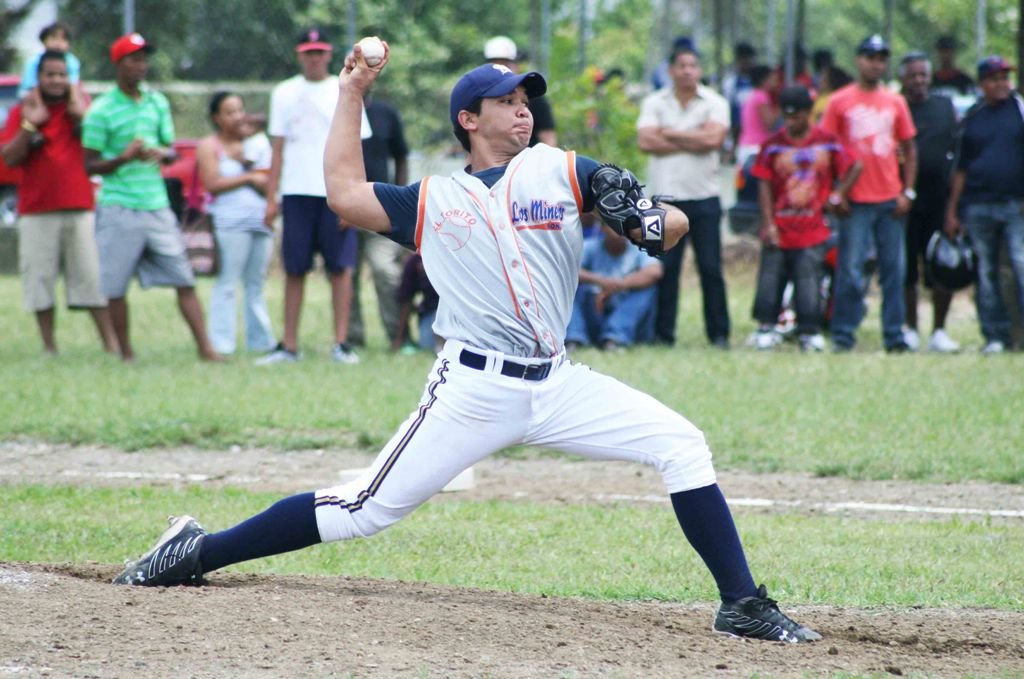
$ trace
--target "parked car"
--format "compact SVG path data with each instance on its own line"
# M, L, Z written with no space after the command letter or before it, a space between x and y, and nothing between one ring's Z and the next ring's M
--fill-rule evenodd
M196 151L199 140L190 138L176 140L172 146L176 155L175 159L170 163L162 166L162 171L171 204L172 209L181 221L187 207L201 211L205 209L206 193L200 182L196 173Z

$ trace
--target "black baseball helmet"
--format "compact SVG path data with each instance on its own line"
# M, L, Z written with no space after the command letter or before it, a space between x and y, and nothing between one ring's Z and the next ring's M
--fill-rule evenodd
M929 280L951 291L962 289L975 282L977 273L976 255L968 239L963 235L951 240L942 230L934 232L927 245L925 255L925 273Z

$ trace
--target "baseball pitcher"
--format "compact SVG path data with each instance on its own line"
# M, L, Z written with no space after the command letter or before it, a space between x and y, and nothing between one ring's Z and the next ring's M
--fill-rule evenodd
M712 625L717 633L794 643L820 639L820 635L785 616L752 577L728 507L719 489L704 435L693 424L652 397L566 358L563 343L577 285L582 246L581 214L595 209L606 224L655 255L674 245L687 230L687 217L675 208L648 199L630 172L542 144L528 148L533 123L527 102L547 89L539 73L517 74L500 65L486 64L463 74L450 95L450 116L456 136L469 153L469 166L448 176L432 176L406 187L366 181L359 134L363 97L388 63L388 54L370 67L357 44L339 76L340 93L323 161L329 205L345 223L362 225L421 253L426 272L441 297L433 332L447 339L429 374L420 402L362 477L345 484L287 498L232 529L208 534L191 516L178 517L151 550L125 568L114 583L137 585L195 584L207 573L230 564L326 542L373 535L402 519L436 493L463 470L500 449L519 444L551 448L599 460L626 460L649 465L660 471L680 526L713 575L723 600Z

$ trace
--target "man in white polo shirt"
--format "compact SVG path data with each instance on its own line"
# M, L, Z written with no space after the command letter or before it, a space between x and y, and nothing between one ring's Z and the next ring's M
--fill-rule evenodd
M358 357L348 342L349 325L353 290L353 274L358 253L357 229L341 224L327 206L322 164L323 153L338 93L337 83L330 70L333 47L327 35L320 28L309 28L300 35L295 50L303 72L278 84L271 94L269 127L272 149L272 158L267 190L266 225L272 228L279 213L283 216L282 257L285 273L284 310L284 334L276 348L256 363L266 365L299 361L302 357L299 341L299 328L307 275L313 269L315 254L320 253L330 287L334 337L331 352L332 361L347 364L358 363ZM370 137L369 125L364 113L362 138Z
M713 346L724 349L729 347L730 322L721 259L721 208L717 175L720 163L719 152L729 130L730 118L728 101L700 82L702 73L699 54L693 46L682 44L673 49L669 61L670 85L649 95L644 99L637 124L639 149L650 155L647 173L647 188L653 194L667 195L669 202L683 210L690 219L690 231L683 239L681 246L667 252L663 260L664 275L659 283L658 306L655 323L655 342L674 345L683 252L688 241L693 246L702 288L705 332Z

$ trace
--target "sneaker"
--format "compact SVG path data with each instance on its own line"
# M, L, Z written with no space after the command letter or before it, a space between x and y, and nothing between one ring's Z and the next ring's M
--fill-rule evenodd
M722 604L717 613L713 625L714 632L737 637L744 637L790 643L817 641L822 638L820 634L795 622L779 610L777 602L767 597L766 587L762 584L758 588L756 596L746 597L735 602Z
M760 330L755 334L753 343L755 348L760 351L769 351L774 349L782 340L782 336L773 330L769 329L767 330Z
M918 352L920 345L920 336L916 329L908 328L903 331L903 342L907 348L906 350L912 352Z
M799 344L801 351L819 353L825 351L826 345L825 339L823 335L819 333L811 335L799 335Z
M255 361L255 365L263 366L289 362L297 362L302 360L302 353L298 351L291 351L285 348L283 343L278 343L274 349Z
M623 352L625 351L625 347L614 340L610 339L607 339L602 342L601 347L602 351L607 352L614 353Z
M982 348L982 355L991 355L1002 354L1005 350L1005 346L1003 342L995 340L989 342Z
M895 354L909 353L914 351L904 340L900 340L893 344L885 347L886 353Z
M929 340L928 347L929 351L941 353L955 353L960 351L960 345L956 342L946 333L944 329L936 329L931 336Z
M331 349L331 357L333 361L346 364L355 364L359 363L359 358L350 345L346 343L338 343Z
M202 583L202 567L200 561L200 546L207 533L191 516L172 517L168 519L169 526L152 548L137 560L126 562L125 568L112 582L117 585L156 586L189 585L197 585Z

